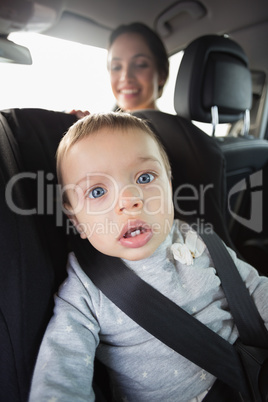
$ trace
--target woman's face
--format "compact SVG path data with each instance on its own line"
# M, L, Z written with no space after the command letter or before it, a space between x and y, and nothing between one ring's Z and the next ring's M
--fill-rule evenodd
M108 55L108 67L113 93L116 99L118 106L125 111L132 111L142 109L156 109L156 101L158 97L158 91L159 85L163 84L163 80L158 73L154 57L151 51L141 35L137 33L124 33L116 39L110 48Z

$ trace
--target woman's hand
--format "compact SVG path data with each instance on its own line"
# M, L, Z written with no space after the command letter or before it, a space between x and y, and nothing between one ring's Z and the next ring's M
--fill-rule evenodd
M80 119L90 114L90 112L88 111L74 110L74 109L70 111L69 114L73 114L76 115L77 118Z

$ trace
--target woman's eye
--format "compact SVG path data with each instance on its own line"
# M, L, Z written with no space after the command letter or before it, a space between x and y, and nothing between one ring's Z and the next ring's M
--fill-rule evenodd
M140 175L138 179L137 178L137 183L140 184L145 184L149 183L154 180L155 176L151 173L145 173L141 175Z
M120 65L112 65L110 68L111 71L119 71L121 67Z
M88 197L93 199L102 197L106 192L106 190L101 187L97 187L93 189L88 193Z
M146 63L140 63L135 65L137 66L135 67L140 68L147 68L148 66L148 64Z

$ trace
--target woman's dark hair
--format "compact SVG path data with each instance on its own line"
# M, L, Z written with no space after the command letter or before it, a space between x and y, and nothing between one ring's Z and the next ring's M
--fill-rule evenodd
M162 96L162 91L168 77L169 71L169 62L167 52L163 43L159 36L153 30L143 23L136 22L126 25L121 25L112 32L110 36L108 49L110 49L115 40L121 35L127 33L136 33L141 35L147 44L151 51L155 59L156 64L159 75L164 78L163 79L164 84L159 87L159 96Z

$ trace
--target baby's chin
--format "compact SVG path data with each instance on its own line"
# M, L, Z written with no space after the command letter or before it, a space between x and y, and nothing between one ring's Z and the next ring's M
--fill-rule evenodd
M165 239L167 235L162 233L154 236L144 245L139 247L131 247L123 246L119 243L113 247L107 247L103 242L102 244L91 241L92 246L97 249L101 253L111 257L115 257L126 260L133 261L140 261L149 258L157 249L162 243Z
M101 248L94 247L100 252L108 256L113 257L119 258L124 260L133 261L138 261L143 260L149 257L153 254L155 250L147 250L147 251L139 249L127 249L117 253L111 250L108 251Z
M123 252L122 255L118 258L124 259L130 261L141 261L148 258L152 255L153 255L156 250L159 247L153 247L155 248L150 248L150 250L132 249L127 250L124 254Z

